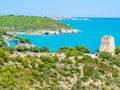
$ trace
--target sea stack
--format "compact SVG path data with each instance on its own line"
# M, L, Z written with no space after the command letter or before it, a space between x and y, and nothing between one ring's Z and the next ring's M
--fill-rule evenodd
M114 52L115 48L114 37L113 36L105 35L103 36L102 36L100 48L100 51L104 51L109 52L113 54L114 54L115 50Z

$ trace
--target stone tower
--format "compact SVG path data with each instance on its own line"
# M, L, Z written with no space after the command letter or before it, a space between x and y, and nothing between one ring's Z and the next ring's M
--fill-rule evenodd
M114 38L113 36L104 35L101 40L100 51L106 51L111 53L114 54L115 47Z

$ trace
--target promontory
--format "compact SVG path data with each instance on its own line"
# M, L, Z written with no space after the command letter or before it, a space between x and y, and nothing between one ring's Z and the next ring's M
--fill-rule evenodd
M79 30L78 30L70 26L65 24L58 20L52 19L53 18L38 16L40 17L36 16L27 16L21 15L17 16L13 15L7 15L5 16L0 16L0 28L2 28L8 30L9 32L13 32L19 34L36 34L41 35L45 34L46 35L53 34L57 34L72 33L78 33L81 31Z

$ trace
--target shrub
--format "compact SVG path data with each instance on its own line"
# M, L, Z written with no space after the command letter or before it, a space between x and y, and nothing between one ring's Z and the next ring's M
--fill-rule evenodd
M33 52L37 52L35 53L40 52L40 48L36 46L34 47L30 47L30 51Z
M40 52L50 52L50 51L48 47L44 46L45 47L40 48Z
M24 45L18 45L17 47L17 51L21 52L24 51L28 50L28 48Z
M2 59L0 56L0 64L3 65L4 63L3 57Z
M120 55L119 55L112 57L110 60L110 61L119 67L120 67Z
M76 83L73 85L72 90L82 90L82 83L81 79L78 79Z
M105 59L110 59L111 57L111 53L105 51L101 51L99 55L100 58Z
M36 60L32 59L34 60L31 60L30 65L33 67L31 68L35 68L36 62Z
M7 59L9 56L9 52L7 51L3 51L5 50L0 49L0 56L3 60L7 61Z
M52 57L48 56L41 56L40 58L42 62L46 64L50 63L54 63L58 61L58 57L56 56Z
M89 53L91 51L89 49L84 46L81 45L77 45L76 48L76 50L84 53Z
M61 52L59 53L64 52L65 53L67 51L72 51L74 49L70 47L62 47L58 49L57 52Z
M96 70L92 67L86 64L85 64L83 68L84 76L91 77L99 79L99 74L97 70Z
M21 61L22 61L22 66L23 64L24 68L27 68L29 65L28 60L23 58Z
M73 64L73 63L70 59L64 58L65 59L61 60L62 63Z
M120 45L119 47L115 47L115 53L118 54L120 53Z
M7 69L12 73L16 72L16 68L13 66L7 66Z

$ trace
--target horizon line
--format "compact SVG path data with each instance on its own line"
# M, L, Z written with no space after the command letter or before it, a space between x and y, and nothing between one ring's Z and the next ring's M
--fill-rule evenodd
M61 15L57 15L53 16L49 15L32 15L28 14L30 15L26 14L2 14L4 15L0 14L0 16L6 16L10 15L17 16L34 16L41 17L39 16L46 17L70 17L68 18L72 17L70 18L75 17L88 18L120 18L120 15L119 17L109 16L73 16Z

